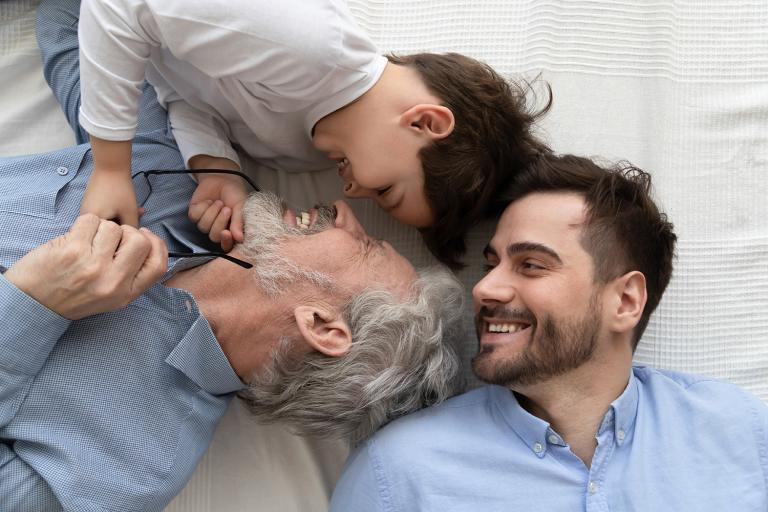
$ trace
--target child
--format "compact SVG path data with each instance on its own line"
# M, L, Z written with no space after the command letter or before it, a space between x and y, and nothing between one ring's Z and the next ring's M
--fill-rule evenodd
M138 210L130 182L130 146L134 131L139 87L145 77L155 86L161 103L167 108L176 141L189 168L240 169L234 143L264 165L289 171L324 169L335 160L348 197L370 197L397 220L423 229L430 250L443 262L457 266L467 229L493 209L494 195L519 169L525 167L543 146L528 133L534 117L525 110L524 95L485 65L461 55L422 54L403 57L383 57L355 23L343 0L284 0L278 3L259 0L85 0L81 6L80 36L82 105L79 120L91 137L95 168L80 210L136 225ZM249 190L242 179L232 175L200 174L198 187L190 202L189 214L202 230L227 250L242 239L241 207Z

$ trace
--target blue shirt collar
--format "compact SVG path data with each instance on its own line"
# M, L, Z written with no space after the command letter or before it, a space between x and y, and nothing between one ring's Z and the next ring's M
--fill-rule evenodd
M634 428L638 405L639 390L634 371L630 371L628 383L625 389L619 397L611 403L609 411L607 412L599 429L598 434L603 433L607 428L612 428L615 441L620 445L627 441Z
M549 445L566 445L559 434L552 429L549 423L531 414L520 405L514 392L502 386L490 386L490 392L498 410L503 419L533 453L540 458L545 455ZM628 384L620 396L612 402L608 411L604 417L597 434L603 433L607 428L612 428L615 440L620 445L628 440L633 430L637 411L639 390L634 372L630 372Z
M166 358L166 362L183 373L191 380L210 394L217 395L231 393L246 387L234 371L205 318L199 315L186 334Z

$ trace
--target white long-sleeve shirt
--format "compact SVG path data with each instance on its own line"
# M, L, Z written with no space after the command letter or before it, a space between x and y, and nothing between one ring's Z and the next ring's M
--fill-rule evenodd
M264 165L289 171L305 171L329 167L330 161L312 146L311 131L318 120L357 99L377 82L387 62L377 51L374 45L355 23L343 0L83 0L79 25L82 101L79 121L88 133L106 140L131 140L136 128L139 87L145 76L155 87L161 103L167 108L176 140L186 162L199 153L239 160L231 144L236 144Z

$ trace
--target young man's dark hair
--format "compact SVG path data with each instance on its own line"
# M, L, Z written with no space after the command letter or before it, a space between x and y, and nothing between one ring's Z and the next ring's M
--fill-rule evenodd
M588 210L582 236L582 246L593 258L595 280L605 283L631 270L640 271L646 278L647 301L642 316L635 329L633 340L633 351L647 325L650 316L659 303L671 276L676 236L665 214L661 213L651 197L651 175L624 161L605 169L589 159L572 155L542 154L528 170L519 174L505 197L508 204L532 193L573 191L583 196Z
M526 105L526 88L507 81L486 64L459 54L437 54L423 53L404 56L388 56L390 62L417 70L426 85L454 115L455 127L450 135L423 148L420 153L424 175L424 191L434 215L433 225L421 230L429 250L442 262L454 268L462 267L459 258L465 251L465 236L469 228L483 219L499 214L498 193L506 188L517 172L529 166L535 155L550 149L530 133L532 122L549 109L552 99L538 112L531 112Z

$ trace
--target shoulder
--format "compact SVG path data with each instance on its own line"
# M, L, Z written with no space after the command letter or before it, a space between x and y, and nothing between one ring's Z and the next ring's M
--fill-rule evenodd
M722 421L732 425L737 422L747 423L751 421L754 427L757 423L765 424L768 419L768 407L765 403L735 384L711 377L668 370L653 369L645 367L635 367L633 371L645 400L656 408L672 411L677 415L700 418L713 422Z
M382 444L399 443L400 439L419 440L419 442L434 438L436 426L446 432L458 432L465 429L470 429L490 413L490 405L493 399L491 386L484 386L451 398L438 405L426 408L414 413L400 418L389 424L374 435L377 443Z
M487 428L494 428L494 419L491 405L493 401L492 387L485 386L452 398L440 404L400 418L382 428L362 444L359 451L365 452L362 457L381 467L397 467L408 461L430 459L433 453L443 451L445 446L466 446L472 443L478 433Z
M403 417L389 424L364 442L350 455L342 475L334 491L331 506L333 512L345 512L349 510L407 510L420 494L446 484L468 455L475 451L482 425L492 423L490 403L493 399L490 386L486 386L450 399L440 404ZM441 472L449 473L440 477Z

